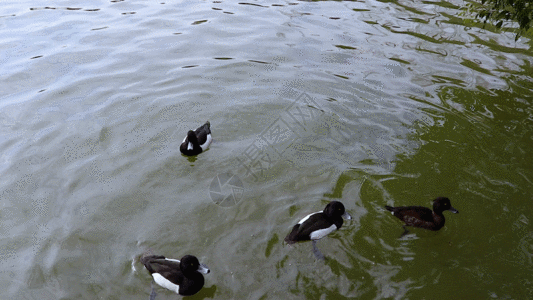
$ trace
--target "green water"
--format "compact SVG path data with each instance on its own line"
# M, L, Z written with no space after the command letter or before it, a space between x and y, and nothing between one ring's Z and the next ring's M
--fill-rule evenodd
M461 18L457 2L357 1L227 3L218 1L197 3L124 1L60 3L46 7L34 1L7 3L0 9L0 154L0 283L3 299L149 299L151 277L137 259L147 249L174 259L192 253L211 268L204 287L193 299L528 299L533 297L533 232L531 228L532 161L533 97L531 40L486 30ZM342 201L353 218L340 229L317 243L326 260L316 261L309 242L288 247L282 240L296 222L309 213L321 210L330 200ZM446 195L460 214L445 212L446 224L438 233L415 229L401 239L402 223L383 209L383 205L431 205L432 198ZM214 141L209 150L194 158L183 157L177 148L187 132L210 120ZM178 299L174 293L157 287L158 299Z

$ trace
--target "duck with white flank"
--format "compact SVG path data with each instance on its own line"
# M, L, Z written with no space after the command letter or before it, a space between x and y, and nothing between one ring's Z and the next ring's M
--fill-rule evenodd
M290 233L286 236L285 241L289 244L293 244L297 242L312 240L313 252L318 259L323 259L324 257L320 252L316 246L316 241L326 236L332 232L342 227L343 223L343 218L347 219L351 219L351 216L346 212L343 203L336 201L331 201L325 208L323 211L316 212L308 215L299 221L292 229Z
M198 259L192 255L186 255L181 258L181 260L165 258L163 255L152 255L151 252L144 253L140 259L157 284L178 294L184 296L194 295L201 290L204 284L204 276L200 273L207 274L211 271L204 265L199 263ZM152 290L150 296L150 300L155 299L156 294L152 285Z
M405 206L397 207L385 206L385 209L389 210L396 217L406 223L403 225L404 231L402 236L408 233L406 226L416 227L436 231L440 230L445 225L445 218L442 211L448 210L454 213L459 213L456 209L452 207L449 199L445 197L438 197L433 202L433 211L427 207L417 206Z
M191 156L197 155L204 151L208 148L212 141L210 126L210 122L208 120L206 123L198 128L194 132L193 130L189 130L181 145L180 146L180 150L184 155Z

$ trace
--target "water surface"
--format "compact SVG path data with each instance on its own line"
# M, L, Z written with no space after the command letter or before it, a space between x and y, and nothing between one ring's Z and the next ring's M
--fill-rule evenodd
M525 299L533 297L533 232L531 228L532 158L533 98L531 41L524 37L515 42L513 34L489 31L462 19L459 2L414 1L230 2L153 2L113 0L109 1L61 1L47 7L36 1L5 2L0 10L0 189L2 197L0 209L0 282L5 299L148 299L151 279L137 259L146 248L175 259L191 252L211 268L204 289L192 298L237 299L431 299ZM342 201L354 219L317 244L328 260L316 261L307 242L290 247L281 242L294 223L310 212L321 210L331 200ZM401 224L383 209L384 205L429 205L436 196L448 196L461 214L446 214L446 226L438 232L415 231L400 240ZM182 156L177 149L187 130L195 128L209 119L215 140L208 151L192 159ZM157 299L176 299L176 295L159 287Z

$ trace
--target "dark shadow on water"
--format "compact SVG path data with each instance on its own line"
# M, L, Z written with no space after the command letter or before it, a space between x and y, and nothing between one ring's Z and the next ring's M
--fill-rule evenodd
M194 295L186 298L187 299L214 299L217 290L217 286L215 285L211 285L213 286L207 287L204 286L201 291Z
M182 157L185 157L191 164L195 163L197 159L197 158L196 154L195 156L187 156L182 154ZM194 165L190 165L192 166Z
M192 296L188 296L183 299L213 299L216 293L217 289L215 285L212 286L207 288L205 287L201 289L198 293ZM167 299L164 295L162 299L161 297L156 297L160 294L164 294L162 290L166 290L165 289L159 286L152 281L151 285L152 285L149 299L151 300L166 299ZM171 293L170 291L169 294Z

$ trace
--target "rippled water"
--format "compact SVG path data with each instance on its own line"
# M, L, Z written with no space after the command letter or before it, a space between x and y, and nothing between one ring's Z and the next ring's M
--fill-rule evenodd
M147 248L171 258L193 253L212 270L197 298L234 299L384 299L525 299L533 297L533 234L531 224L533 98L531 41L522 37L516 44L511 33L491 32L462 19L459 8L464 2L401 1L313 2L157 2L113 0L109 1L58 1L45 7L37 1L4 2L0 8L0 229L0 285L4 299L148 299L151 279L137 259ZM334 199L342 201L354 218L341 229L317 244L328 260L316 261L307 242L291 248L281 242L296 221ZM433 197L447 195L461 214L446 214L446 226L439 232L416 231L400 240L401 224L381 208L385 205L429 205ZM215 140L209 151L191 159L182 156L177 149L187 130L195 128L209 119ZM177 299L176 295L159 287L157 299Z

